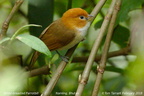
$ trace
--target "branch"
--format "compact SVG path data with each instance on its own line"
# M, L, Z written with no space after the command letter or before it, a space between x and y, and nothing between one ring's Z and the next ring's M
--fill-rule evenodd
M128 55L128 54L130 51L130 47L129 46L122 49L117 51L109 52L107 58L109 58L122 55ZM72 63L77 62L75 63L82 62L87 62L88 58L89 57L74 57L72 61ZM96 62L100 60L102 55L101 53L101 55L97 55L94 60Z
M99 46L106 31L108 25L111 18L112 14L116 1L117 0L112 0L112 2L109 9L107 14L104 20L99 33L97 38L96 39L92 49L90 53L90 55L87 62L81 77L79 81L79 85L76 94L77 92L76 96L81 96L85 86L88 80L90 74L91 68L93 64L94 60L96 56L96 54L98 50ZM106 1L102 2L102 0L100 1L103 3ZM98 7L99 2L97 5Z
M29 75L29 77L32 77L40 75L46 75L51 74L50 72L50 68L48 66L44 66L42 67L37 69L33 69L33 70L27 72ZM130 46L126 47L120 50L108 53L107 59L108 58L109 58L122 55L128 55L128 54L130 51L130 47L128 47ZM75 63L80 62L86 62L88 58L89 57L74 57L72 61L72 63L77 62ZM97 55L95 59L95 63L96 62L100 61L102 55Z
M93 91L92 96L98 96L98 93L101 81L103 76L104 70L106 66L106 64L108 52L110 45L112 34L113 34L114 26L116 20L117 14L119 10L121 4L121 0L118 0L116 4L114 3L115 4L115 8L113 12L112 18L109 26L108 31L106 38L106 41L105 42L103 51L100 63L98 69L97 67L98 72L94 87ZM113 2L115 2L114 0Z
M42 96L50 96L51 93L55 85L59 79L64 69L68 63L69 62L61 61L57 69L49 82L44 91L41 95ZM75 50L77 46L77 45L73 47L74 48L69 49L65 56L70 57L71 57Z
M100 0L95 7L91 13L92 16L96 17L101 9L103 5L104 5L107 0ZM94 21L94 18L93 19Z
M52 74L50 72L50 68L47 66L43 66L43 67L36 69L34 69L30 71L28 71L29 77L32 77L40 75L45 75ZM126 47L120 50L108 53L107 59L108 58L109 58L122 55L128 55L128 54L130 51L130 47L128 47L130 46ZM80 62L86 62L88 58L89 57L74 57L72 61L72 63L77 62L75 63ZM95 63L96 62L100 61L102 55L97 55L95 59Z
M6 33L9 26L9 24L14 15L17 11L23 2L23 0L17 0L12 10L9 15L4 22L2 26L2 28L0 34L0 39L2 39L5 35L6 37Z
M32 77L40 75L45 75L50 74L50 68L47 66L43 66L43 67L36 69L34 69L30 71L28 71L29 77Z

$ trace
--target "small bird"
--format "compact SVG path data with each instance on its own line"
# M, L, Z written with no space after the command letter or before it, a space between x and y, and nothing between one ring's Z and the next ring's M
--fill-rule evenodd
M94 16L89 15L86 11L80 8L72 8L65 12L61 18L55 21L51 24L43 31L39 37L46 45L49 49L50 51L57 50L63 50L72 48L74 46L83 40L84 40L85 36L87 30L90 25L91 18ZM36 51L33 55L31 60L30 65L33 65L37 59L40 53Z

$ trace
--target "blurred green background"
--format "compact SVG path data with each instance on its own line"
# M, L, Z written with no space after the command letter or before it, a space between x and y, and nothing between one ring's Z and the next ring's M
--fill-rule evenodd
M2 95L0 96L4 96L10 92L38 92L37 96L43 92L53 73L56 69L60 60L59 60L57 54L56 56L54 51L52 54L54 56L50 62L50 58L46 58L46 64L55 63L51 65L51 72L52 74L48 75L44 75L28 78L28 74L25 73L25 70L22 69L16 59L9 59L12 57L19 55L21 55L23 60L23 66L25 66L29 63L31 55L31 48L17 40L11 45L10 49L6 49L0 46L0 91ZM135 56L131 54L124 56L126 55L117 56L108 59L107 64L106 70L104 74L100 89L99 96L144 96L144 74L143 67L144 69L143 60L144 62L143 50L139 51L140 55L134 51ZM43 25L39 28L34 27L30 27L29 30L25 30L26 33L31 34L38 37L43 30L53 21L61 17L64 12L69 8L73 8L80 7L84 9L89 13L93 10L94 6L98 3L99 0L24 0L24 2L20 8L11 21L7 34L10 38L19 28L27 24L32 24ZM137 17L132 15L141 13L144 14L144 0L122 0L122 5L120 10L118 16L115 26L113 37L111 43L110 52L114 51L119 50L128 46L130 38L130 32L137 31L133 29L132 24L135 23ZM66 96L75 96L68 93L70 92L74 93L76 91L78 84L78 77L82 72L85 66L85 62L80 63L75 62L67 65L67 66L55 87L53 91L51 96ZM92 46L101 26L103 19L106 14L112 0L108 0L98 15L95 19L87 33L85 41L81 42L74 53L73 57L82 56L89 56ZM0 26L1 26L11 10L16 0L0 0ZM95 62L92 69L89 80L85 88L82 96L90 96L97 74L96 75L97 62ZM126 92L130 93L134 91L135 95L121 94L115 95L111 92ZM105 38L104 38L98 52L100 55L102 52L103 46ZM38 68L44 65L37 62L35 68ZM144 25L139 25L139 22L137 26L143 27ZM65 50L60 53L65 54ZM21 94L15 96L25 96ZM140 43L139 47L143 48ZM144 44L144 41L142 40L142 44ZM140 38L143 38L143 34ZM137 39L133 37L134 40ZM11 96L10 94L6 96ZM139 43L139 41L135 42ZM39 60L39 61L43 60L44 59Z

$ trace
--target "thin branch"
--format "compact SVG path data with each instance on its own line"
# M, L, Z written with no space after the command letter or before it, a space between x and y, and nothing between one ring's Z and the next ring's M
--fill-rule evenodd
M114 26L116 20L117 14L119 10L121 4L121 0L117 0L117 2L115 6L115 8L113 12L112 18L109 26L107 35L106 40L105 42L103 51L100 63L98 69L97 67L98 72L94 87L93 91L92 96L98 96L98 93L101 81L103 76L104 70L106 66L106 64L108 52L110 45L112 34L113 34Z
M96 17L105 3L107 0L100 0L95 7L91 13L92 16ZM94 21L94 18L93 19Z
M78 88L76 94L77 92L76 96L81 96L85 86L88 80L90 74L91 68L93 64L94 60L96 56L96 54L98 50L99 46L106 31L108 25L111 18L114 7L115 6L116 0L112 0L112 2L109 9L107 14L105 18L99 33L97 38L96 39L92 49L89 57L83 72L81 77L79 81L80 81L79 84ZM97 5L98 7L98 4Z
M120 50L111 52L108 53L108 58L114 57L122 55L128 55L128 54L130 51L130 47L128 47L130 46L126 47ZM77 62L75 63L82 62L87 62L88 58L87 56L83 57L74 57L72 61L72 63L74 63ZM100 60L102 55L101 53L101 55L97 55L95 59L93 60L96 62Z
M23 0L17 0L12 10L9 15L4 22L2 26L2 29L0 33L0 39L2 39L5 35L6 37L6 33L9 26L9 24L14 15L17 11L23 2Z
M106 17L105 16L103 12L102 11L102 10L99 12L102 18ZM97 2L96 3L97 5Z
M32 77L40 75L45 75L52 74L50 72L50 68L47 66L43 66L43 67L36 69L34 69L30 71L28 71L29 77ZM128 54L130 51L130 47L129 46L127 47L117 51L111 52L109 52L107 58L116 57L117 56L124 55L128 55ZM72 63L76 62L74 63L82 62L86 62L88 58L89 57L74 57L72 61ZM100 61L102 55L97 55L95 59L95 63L96 62Z
M50 96L51 93L55 85L59 79L64 69L68 63L69 62L61 61L57 69L49 82L44 91L41 95L42 96ZM71 56L76 48L77 46L76 44L76 46L68 50L68 51L65 56L70 57L71 57Z
M28 71L29 77L32 77L40 75L46 75L50 74L50 68L47 66L43 66L43 67L36 69L34 69L30 71Z

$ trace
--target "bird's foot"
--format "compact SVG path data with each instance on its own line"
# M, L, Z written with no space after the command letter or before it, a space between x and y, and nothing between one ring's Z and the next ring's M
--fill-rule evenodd
M61 54L60 58L64 61L68 63L69 61L69 57L67 56L62 56Z
M56 51L62 60L68 63L69 61L69 57L67 56L62 56L56 49Z

